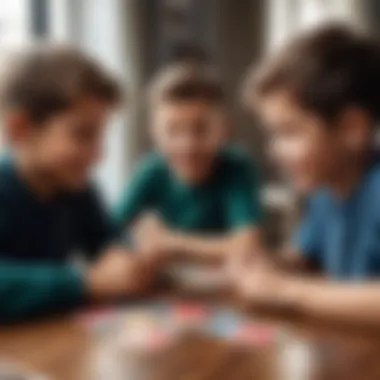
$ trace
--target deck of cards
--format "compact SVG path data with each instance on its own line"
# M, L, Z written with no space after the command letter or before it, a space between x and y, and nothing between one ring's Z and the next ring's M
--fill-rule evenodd
M206 303L191 301L162 301L136 305L131 305L118 309L93 311L80 316L79 321L86 326L97 333L106 331L111 333L118 345L129 351L141 352L148 351L152 352L162 350L178 341L183 335L192 332L200 333L244 347L273 344L277 337L277 331L272 327L253 320L232 309L210 305Z

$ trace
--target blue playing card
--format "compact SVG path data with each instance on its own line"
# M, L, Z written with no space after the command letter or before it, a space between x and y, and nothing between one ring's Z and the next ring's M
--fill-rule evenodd
M234 335L239 328L244 322L244 318L236 312L232 310L228 309L220 309L222 310L217 310L214 314L210 316L208 324L207 329L211 334L221 338L227 339Z

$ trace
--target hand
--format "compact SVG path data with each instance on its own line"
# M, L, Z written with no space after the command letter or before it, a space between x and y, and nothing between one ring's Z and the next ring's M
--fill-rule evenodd
M263 257L257 257L250 266L240 266L240 275L236 277L235 284L239 297L253 306L262 307L273 307L284 306L287 302L285 295L289 283L289 279L277 270Z
M158 262L166 261L172 250L171 242L172 240L172 234L157 216L153 214L147 214L140 218L134 225L132 229L132 234L133 244L137 251L145 255L147 259L157 263Z
M230 279L234 283L238 283L242 276L247 270L250 272L257 262L259 266L261 262L262 262L267 255L268 254L258 250L255 251L247 250L245 246L241 247L234 246L234 251L229 254L225 263L225 271Z
M135 256L128 254L123 248L113 248L108 251L88 270L86 279L88 291L91 297L97 299L117 297L139 293L145 290L149 284L149 281L152 275L150 268L145 262Z

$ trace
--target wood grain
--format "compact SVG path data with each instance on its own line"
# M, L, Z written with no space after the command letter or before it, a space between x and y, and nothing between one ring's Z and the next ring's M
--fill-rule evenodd
M247 379L264 380L305 380L313 378L320 380L376 380L380 379L380 340L378 335L368 333L368 331L352 330L339 331L335 326L327 326L314 321L285 321L284 317L275 322L272 317L269 322L278 324L284 331L283 338L272 345L261 347L246 349L200 334L191 334L184 336L173 346L155 356L138 358L114 346L112 337L105 335L100 339L92 334L70 317L0 328L0 358L9 358L35 370L50 376L52 380L123 380L132 378L138 380L243 380ZM310 370L303 378L297 378L294 374L301 369L293 368L295 362L305 360L300 353L306 347L311 356L313 366L318 369L318 373ZM108 368L100 369L99 365L108 361Z

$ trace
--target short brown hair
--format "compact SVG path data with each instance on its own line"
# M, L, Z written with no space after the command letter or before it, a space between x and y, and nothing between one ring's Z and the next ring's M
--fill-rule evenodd
M93 96L114 105L120 98L121 94L117 81L98 64L93 60L77 50L67 46L44 44L39 46L35 46L23 52L13 52L6 57L0 79L0 105L2 110L17 108L24 110L32 121L38 123L44 121L53 115L66 109L83 96Z
M194 67L193 65L179 64L173 64L157 74L152 83L149 89L149 95L152 105L156 105L163 102L177 102L199 100L215 104L223 103L224 97L222 86L217 77L211 71L204 67Z
M252 99L253 93L259 98L277 91L282 90L288 91L300 105L326 120L336 118L344 108L350 105L361 107L366 110L373 119L377 120L380 116L380 45L377 41L344 25L331 24L308 32L293 40L278 53L263 62L259 67L251 72L245 87L245 94Z

